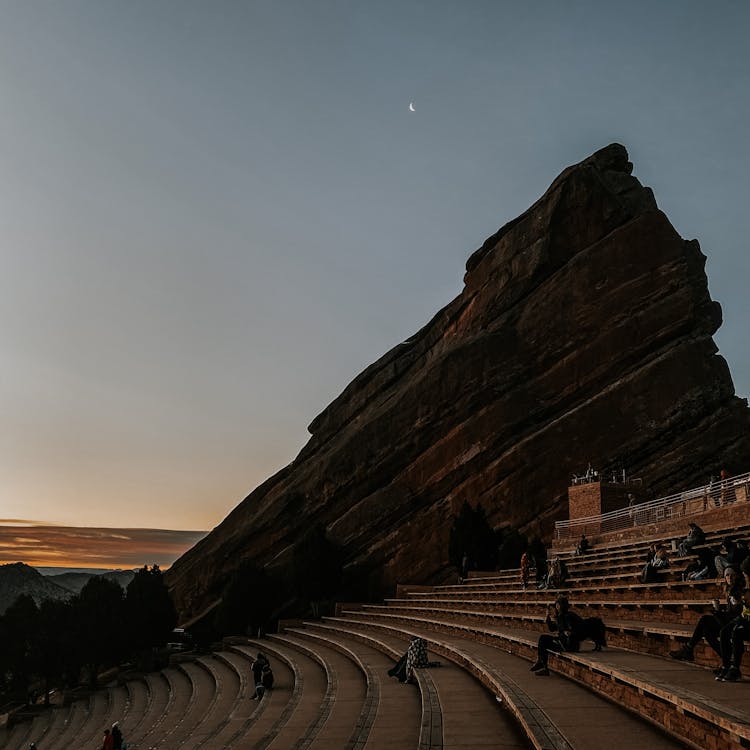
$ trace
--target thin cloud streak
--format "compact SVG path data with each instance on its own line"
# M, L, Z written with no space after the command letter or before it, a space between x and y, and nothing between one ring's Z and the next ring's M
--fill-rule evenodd
M176 559L206 535L206 531L183 531L159 529L92 528L44 525L9 519L0 521L0 564L22 561L32 566L63 567L129 568L139 567L145 564L157 564L163 568L169 567Z

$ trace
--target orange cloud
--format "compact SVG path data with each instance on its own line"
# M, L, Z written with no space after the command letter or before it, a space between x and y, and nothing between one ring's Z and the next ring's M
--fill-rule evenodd
M33 566L60 567L107 568L132 568L155 564L166 569L181 555L206 535L206 531L183 531L152 529L99 528L40 525L36 523L3 518L0 522L0 564L20 561Z

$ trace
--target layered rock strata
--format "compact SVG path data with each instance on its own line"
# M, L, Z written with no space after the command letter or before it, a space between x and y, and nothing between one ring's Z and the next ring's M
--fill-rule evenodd
M730 373L711 337L721 323L720 305L710 299L700 244L681 239L646 188L633 177L625 148L614 143L564 171L532 207L491 236L468 260L464 291L418 332L369 366L310 424L311 439L291 464L257 488L210 534L176 562L167 575L183 618L193 616L215 601L227 576L244 560L285 568L295 543L312 524L320 523L345 552L348 572L370 597L386 591L394 582L434 580L446 567L448 533L455 511L465 501L483 503L493 524L550 535L553 520L566 516L566 490L571 474L588 466L618 466L642 477L655 494L703 483L712 472L750 470L750 415L746 401L736 397Z

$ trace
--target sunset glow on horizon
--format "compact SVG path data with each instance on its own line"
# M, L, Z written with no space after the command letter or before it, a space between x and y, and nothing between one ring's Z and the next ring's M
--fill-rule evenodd
M182 531L158 529L91 528L85 527L50 526L9 519L0 519L0 565L21 562L34 567L129 569L156 564L165 569L197 542L206 535L206 531Z

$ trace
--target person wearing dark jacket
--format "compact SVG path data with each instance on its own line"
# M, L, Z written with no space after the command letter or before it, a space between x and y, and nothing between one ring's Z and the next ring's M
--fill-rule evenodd
M716 680L724 682L736 682L742 678L740 668L745 649L745 642L750 640L750 590L745 589L743 593L742 609L740 615L732 620L722 628L719 638L721 645L722 667L717 672Z
M254 700L259 700L263 695L265 691L265 687L263 685L263 672L270 669L270 664L268 658L262 652L258 652L256 658L251 665L251 669L253 676L255 688L256 688L254 696L251 698Z
M688 661L694 661L694 648L703 638L717 654L721 657L720 633L723 627L741 613L742 607L742 595L745 587L743 577L732 567L724 569L724 585L725 603L721 604L717 598L713 602L713 612L701 616L691 637L686 644L679 649L670 652L670 656L674 659Z
M695 523L690 521L688 535L680 544L678 549L681 557L687 557L692 548L705 542L705 532Z
M725 538L722 543L720 554L715 557L715 566L719 577L722 577L724 569L728 567L732 567L739 569L743 561L747 558L749 553L747 546L744 542L737 542L730 538Z
M112 726L111 735L113 739L113 746L114 750L122 750L123 742L123 736L121 731L119 727L119 722L115 721Z
M562 652L566 651L577 652L579 649L583 631L583 622L581 617L569 609L569 602L566 596L559 596L555 602L554 608L549 607L545 621L549 630L556 635L542 634L539 638L538 643L537 660L530 670L538 676L549 676L548 651Z

